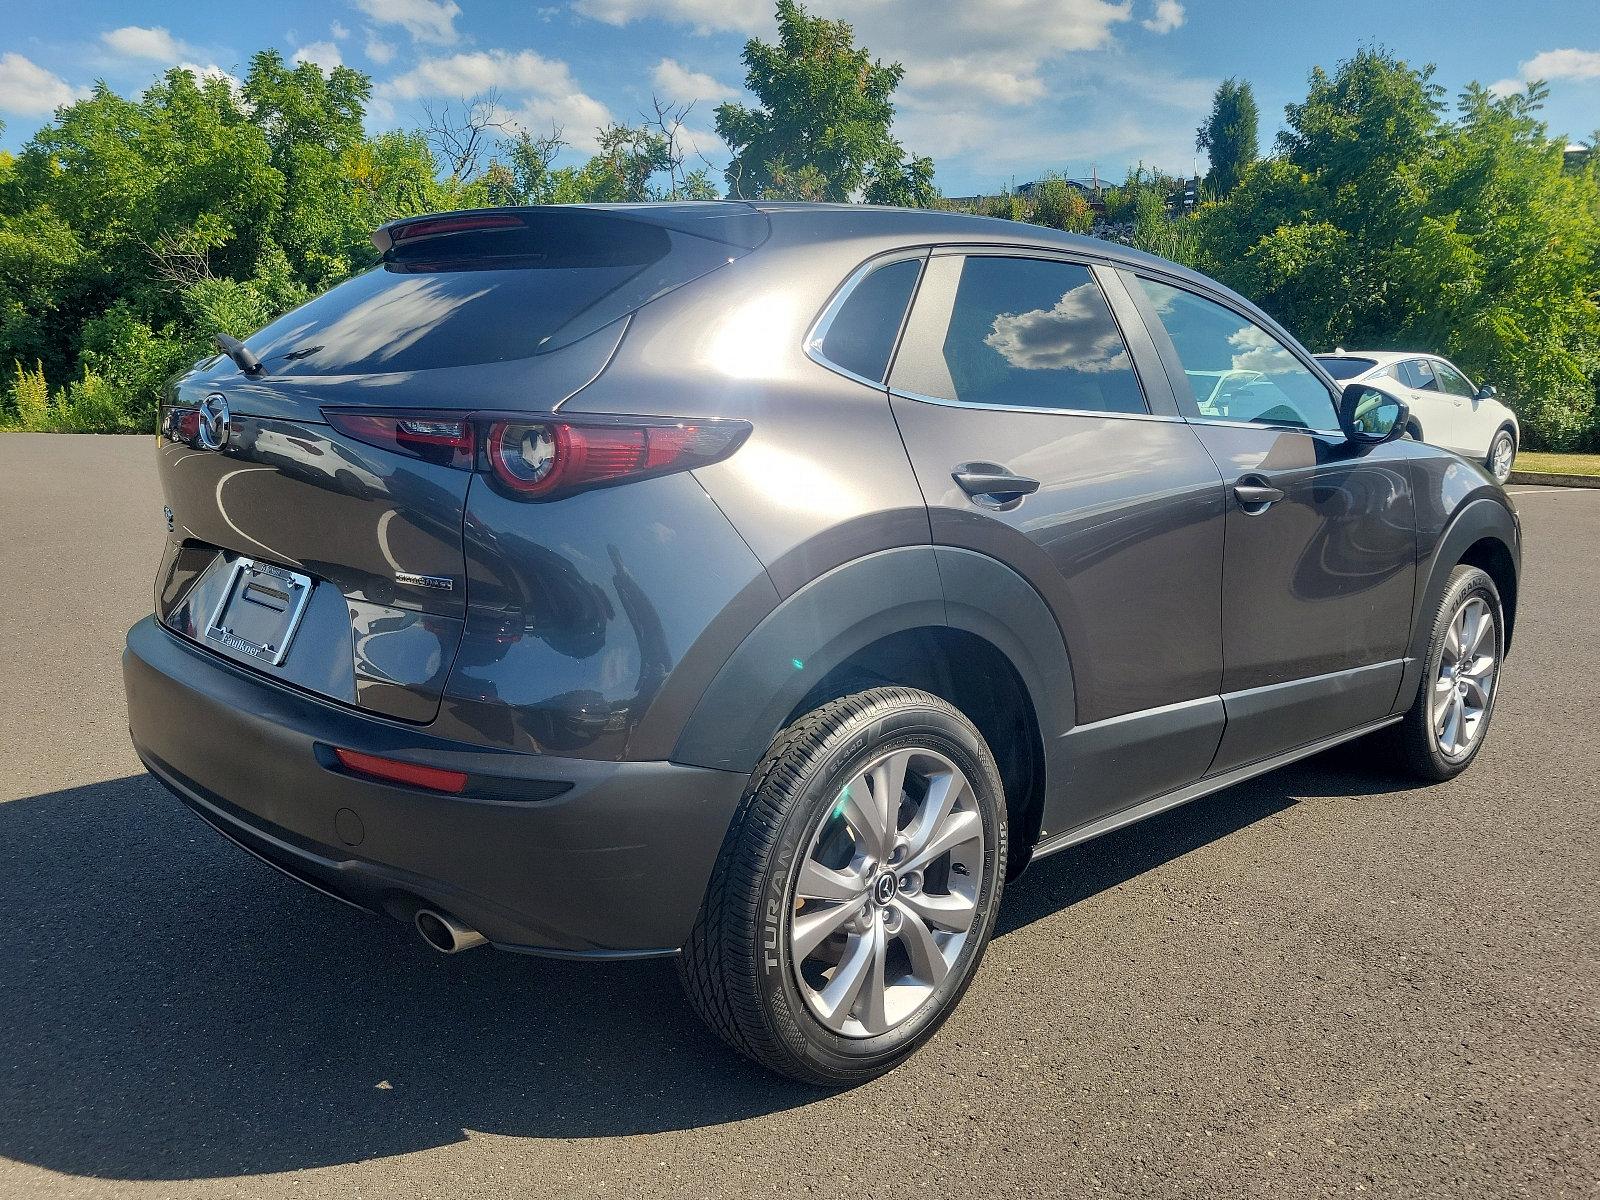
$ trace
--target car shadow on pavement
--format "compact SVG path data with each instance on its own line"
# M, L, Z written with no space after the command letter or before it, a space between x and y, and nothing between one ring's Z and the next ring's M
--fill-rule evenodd
M146 777L136 776L0 804L0 1155L62 1172L111 1179L195 1179L293 1170L395 1155L461 1140L467 1130L546 1138L598 1137L713 1125L809 1104L819 1092L768 1075L737 1058L702 1029L679 995L670 963L571 963L489 952L439 958L397 923L364 916L299 887L227 845ZM1269 777L1040 863L1012 887L1001 915L1002 935L1290 806L1298 796L1382 790L1379 781L1319 767Z

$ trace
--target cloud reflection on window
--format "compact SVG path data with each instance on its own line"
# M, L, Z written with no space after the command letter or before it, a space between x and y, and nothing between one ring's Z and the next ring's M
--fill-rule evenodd
M983 342L1001 355L1012 367L1024 370L1069 369L1090 374L1126 370L1130 366L1119 332L1106 320L1105 306L1093 281L1069 289L1051 308L998 314Z

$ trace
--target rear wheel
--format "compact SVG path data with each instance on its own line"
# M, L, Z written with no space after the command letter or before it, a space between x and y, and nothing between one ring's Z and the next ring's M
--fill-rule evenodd
M934 1033L967 988L990 936L1003 883L1007 831L1002 786L990 751L968 719L942 700L910 688L879 688L829 702L782 731L754 776L716 867L703 910L680 958L680 973L690 1001L707 1024L735 1049L774 1071L811 1083L837 1087L862 1082L895 1067Z
M1454 569L1435 616L1428 657L1418 696L1394 735L1404 764L1412 773L1431 781L1445 781L1466 770L1483 746L1492 716L1504 646L1504 617L1500 596L1492 579L1478 568L1460 564Z
M1497 480L1503 483L1508 480L1512 471L1516 453L1516 444L1514 436L1509 428L1500 428L1492 442L1486 461L1487 467Z

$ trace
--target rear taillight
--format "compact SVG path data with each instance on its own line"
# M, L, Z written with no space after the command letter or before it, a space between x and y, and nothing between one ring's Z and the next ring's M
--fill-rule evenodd
M458 415L399 414L329 410L324 414L334 428L358 441L460 469L472 469L475 457L475 428L470 420Z
M462 414L329 409L323 413L333 428L358 441L461 470L476 469L488 475L503 493L526 499L546 499L630 479L690 469L724 459L738 447L751 428L740 421L590 416L541 420L482 413Z

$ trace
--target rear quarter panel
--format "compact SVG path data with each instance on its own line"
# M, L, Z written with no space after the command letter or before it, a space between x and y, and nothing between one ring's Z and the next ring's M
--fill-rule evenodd
M694 475L763 563L782 597L836 565L878 550L930 542L927 513L884 391L842 377L808 359L802 347L806 333L841 281L864 259L898 244L878 238L845 239L821 245L772 244L638 312L608 371L562 406L562 411L691 417L731 417L751 422L752 435L730 460L697 470Z

